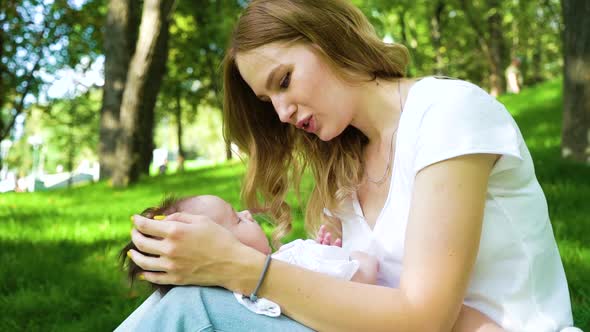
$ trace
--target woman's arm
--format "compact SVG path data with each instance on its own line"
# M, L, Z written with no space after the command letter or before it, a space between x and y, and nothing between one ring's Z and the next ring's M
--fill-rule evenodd
M480 312L475 309L469 307L465 305L463 305L460 312L459 317L455 323L452 332L505 332L505 330L499 326L486 316Z
M383 331L450 331L457 319L477 253L481 231L488 176L495 160L496 155L471 155L455 158L429 166L417 173L405 243L404 266L399 289L343 281L277 261L272 262L259 295L279 303L286 314L316 330L325 331L356 331L360 330ZM158 258L145 256L132 251L132 259L145 270L166 271L162 273L145 273L145 279L157 283L217 285L246 294L250 293L255 286L264 263L264 255L235 241L230 233L206 218L177 214L166 218L182 222L160 223L136 216L136 226L141 232L163 238L151 240L134 230L133 240L140 250L162 256ZM165 250L157 249L158 245L164 245Z

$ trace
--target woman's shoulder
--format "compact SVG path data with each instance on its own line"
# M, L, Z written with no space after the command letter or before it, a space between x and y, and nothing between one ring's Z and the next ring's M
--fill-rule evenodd
M444 76L429 76L416 79L411 89L411 93L421 95L434 103L454 100L455 101L465 100L471 98L492 98L488 93L478 86L470 82L456 78Z
M438 126L444 124L454 126L466 121L482 122L486 119L500 117L503 121L507 121L509 116L503 105L485 91L476 85L467 81L452 78L429 76L417 80L411 87L408 94L406 106L404 110L404 116L407 120L407 125L416 130L431 119Z

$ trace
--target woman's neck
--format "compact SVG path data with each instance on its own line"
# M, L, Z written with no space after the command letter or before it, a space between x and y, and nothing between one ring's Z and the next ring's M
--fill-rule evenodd
M359 102L351 123L355 127L364 133L372 144L376 144L380 145L385 143L389 144L392 134L397 128L403 103L405 102L405 96L404 79L399 80L389 81L381 79L375 81L364 83L358 87ZM401 92L401 103L400 100L400 90Z

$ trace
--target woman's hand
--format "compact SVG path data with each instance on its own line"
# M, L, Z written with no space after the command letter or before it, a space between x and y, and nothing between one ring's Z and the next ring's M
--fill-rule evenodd
M135 226L131 234L132 240L139 250L146 253L157 257L152 257L133 250L129 252L131 259L145 271L142 278L150 282L158 284L218 286L224 286L227 281L223 279L234 274L226 272L232 268L232 264L242 253L239 249L243 246L232 233L214 222L208 217L183 213L173 213L160 222L137 215L133 217Z
M342 247L342 240L339 238L333 241L332 242L332 237L331 233L326 230L326 226L325 225L321 225L317 235L316 240L319 244L336 246L341 247Z

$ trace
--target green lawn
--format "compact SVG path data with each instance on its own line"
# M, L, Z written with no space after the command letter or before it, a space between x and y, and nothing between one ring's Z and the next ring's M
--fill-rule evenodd
M128 240L131 227L129 216L159 201L166 192L182 195L209 193L219 195L239 208L239 188L243 167L238 163L198 168L181 175L148 178L126 191L114 191L103 183L71 190L29 194L0 194L0 331L106 331L114 329L148 294L146 287L128 288L117 262L118 251ZM520 126L535 160L538 177L547 195L555 233L568 277L573 302L576 325L590 331L590 246L588 240L590 205L587 200L590 196L590 167L561 160L559 154L561 119L561 82L547 83L524 91L521 95L502 98L515 117ZM304 235L301 225L301 210L296 208L296 224L291 238Z

